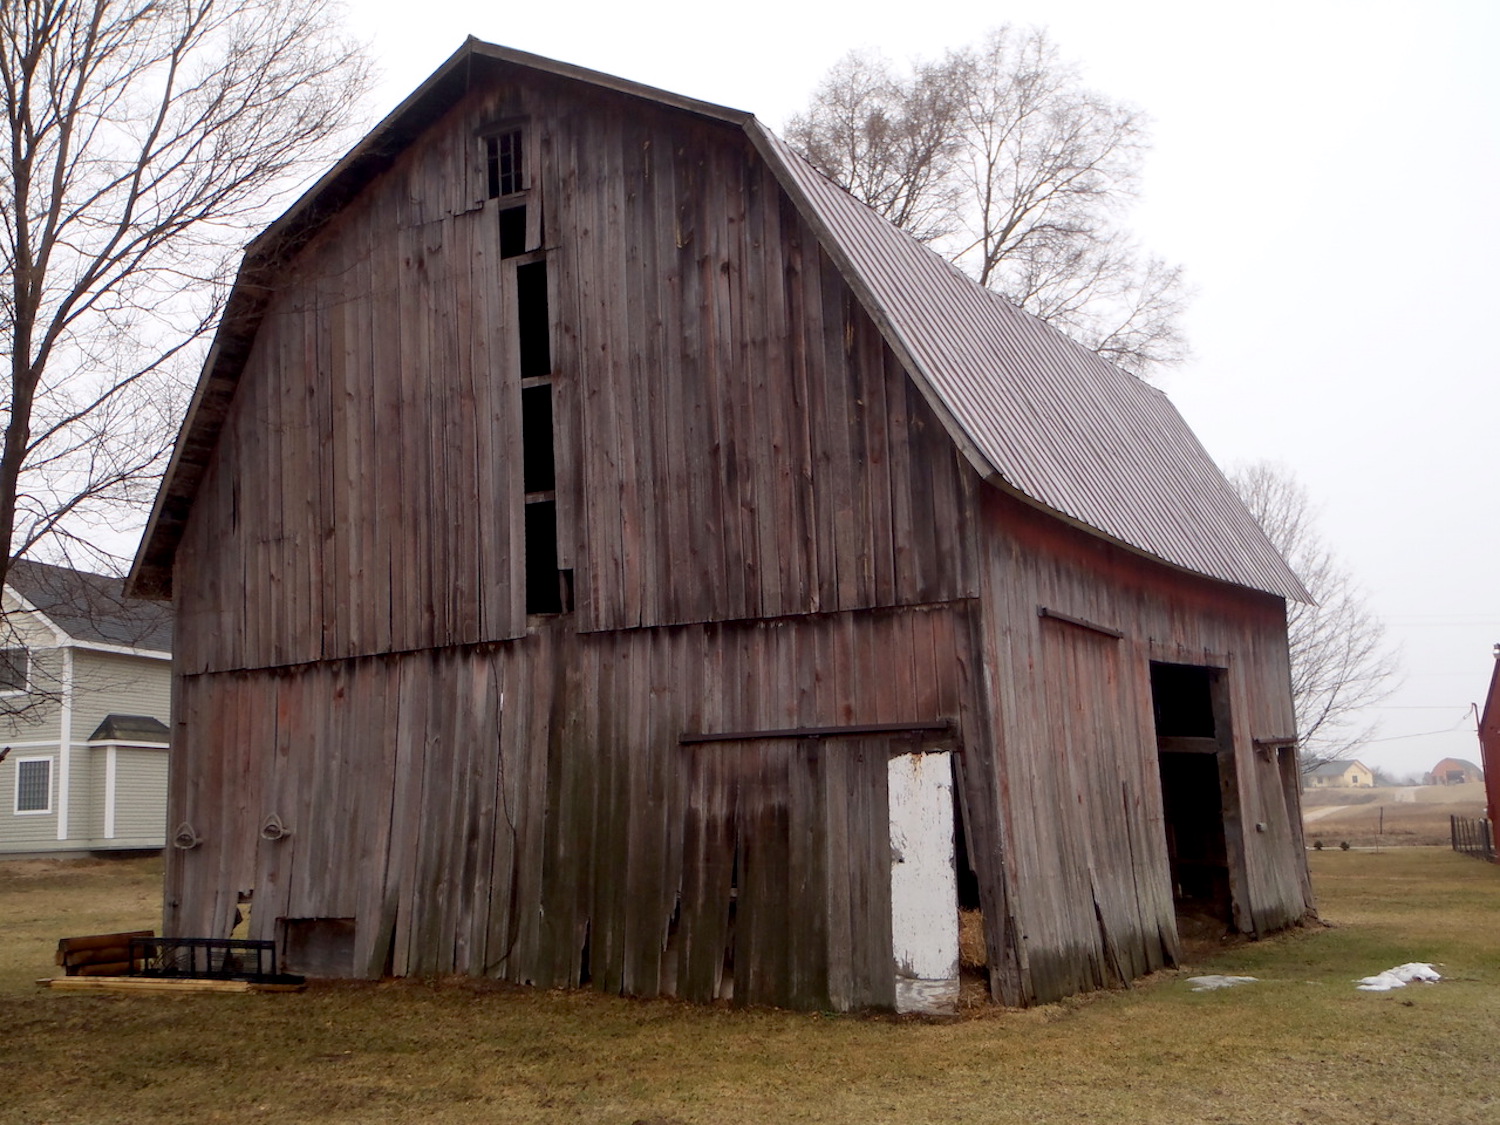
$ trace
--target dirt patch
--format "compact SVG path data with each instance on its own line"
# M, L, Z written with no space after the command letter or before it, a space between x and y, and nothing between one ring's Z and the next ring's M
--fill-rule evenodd
M1179 937L1179 962L1183 965L1197 965L1221 955L1227 950L1248 940L1246 936L1232 931L1221 917L1208 912L1180 911L1177 916L1177 925Z
M90 856L77 857L35 858L5 860L0 858L0 879L31 880L48 880L97 872L118 864L122 861Z
M1361 790L1348 789L1344 790L1308 790L1303 793L1302 804L1305 809L1345 806L1354 806L1374 804L1382 799L1393 802L1394 798L1387 793L1382 797L1382 790L1366 789Z

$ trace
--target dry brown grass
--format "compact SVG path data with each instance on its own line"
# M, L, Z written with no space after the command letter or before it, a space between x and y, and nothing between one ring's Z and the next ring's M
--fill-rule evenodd
M734 1010L460 982L324 985L290 996L128 996L59 994L35 989L59 935L153 924L155 871L138 863L14 875L0 863L0 1075L0 1121L13 1122L509 1122L704 1123L770 1121L1200 1122L1455 1125L1500 1120L1492 1047L1500 1038L1500 869L1443 851L1414 850L1315 854L1313 864L1326 916L1337 924L1223 949L1193 969L1258 976L1262 983L1224 992L1193 994L1178 973L1165 973L1136 987L1027 1011L985 1009L948 1022ZM1412 959L1440 961L1450 980L1388 994L1359 993L1350 980Z

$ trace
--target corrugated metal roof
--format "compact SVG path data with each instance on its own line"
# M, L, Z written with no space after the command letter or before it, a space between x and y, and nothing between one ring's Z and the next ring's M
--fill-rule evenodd
M980 472L989 479L1120 543L1191 571L1299 600L1312 600L1165 395L987 290L821 175L774 135L755 123L759 148L782 170L789 190L811 211L829 249L924 389Z

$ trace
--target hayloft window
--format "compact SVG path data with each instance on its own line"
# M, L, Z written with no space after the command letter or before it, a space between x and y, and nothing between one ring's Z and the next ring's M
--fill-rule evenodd
M511 258L527 253L527 207L522 205L503 209L499 213L500 243L501 258Z
M560 566L556 447L547 270L545 259L516 266L517 336L521 385L522 486L524 493L525 575L526 613L531 614L556 614L569 612L573 609L572 572Z
M523 139L523 130L518 127L488 135L483 138L485 149L485 163L489 198L497 198L516 194L524 190Z
M52 762L51 758L29 758L18 760L16 769L15 813L20 814L33 814L51 812Z
M523 468L524 488L529 500L534 494L552 491L555 487L555 456L553 434L553 417L552 386L549 381L534 385L524 386L522 392Z
M563 585L558 565L556 515L556 504L554 500L540 500L527 503L525 510L526 560L526 610L528 614L556 614L565 612Z
M29 652L24 648L0 648L0 695L20 694L27 691L29 683Z
M531 614L558 614L572 611L572 573L560 568L556 492L556 469L552 387L551 379L527 380L522 389L522 471L525 494L525 573L526 613Z
M523 379L547 375L551 372L550 326L547 287L547 270L545 260L518 266L516 270L518 332L520 353L520 373Z

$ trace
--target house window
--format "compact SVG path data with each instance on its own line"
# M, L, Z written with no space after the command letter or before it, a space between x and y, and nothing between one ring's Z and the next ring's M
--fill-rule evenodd
M51 811L51 774L52 760L48 758L18 759L16 777L15 808L16 814L37 813L47 813Z
M29 652L23 648L0 649L0 695L17 694L27 692L29 684Z
M523 130L519 127L484 136L486 177L489 198L496 198L517 194L524 190L523 141Z

